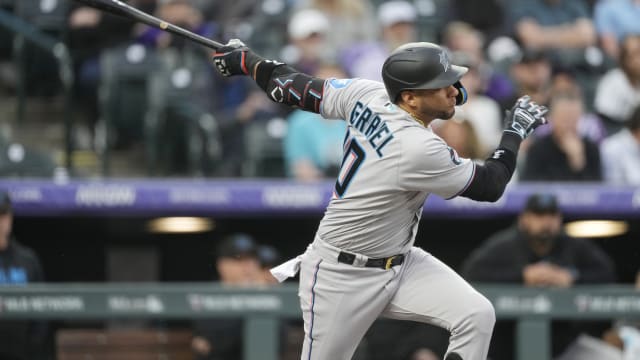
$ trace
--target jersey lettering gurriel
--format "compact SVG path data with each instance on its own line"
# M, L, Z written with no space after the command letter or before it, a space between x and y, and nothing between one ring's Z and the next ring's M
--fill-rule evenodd
M452 198L465 190L473 176L475 165L468 159L461 158L437 135L417 122L404 110L390 102L382 83L360 79L332 79L325 82L323 99L320 108L322 116L329 119L344 119L348 125L343 146L343 159L333 195L316 234L324 241L343 250L360 253L370 257L383 257L406 252L413 244L424 204L429 194L433 193L445 198Z

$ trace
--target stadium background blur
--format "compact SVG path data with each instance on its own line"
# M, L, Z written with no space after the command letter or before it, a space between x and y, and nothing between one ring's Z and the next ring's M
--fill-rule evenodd
M156 208L152 199L132 212L107 206L113 193L101 193L98 185L122 182L134 192L157 186L184 192L192 185L234 189L245 182L257 187L301 185L329 192L340 162L333 125L314 118L314 130L304 133L304 118L272 103L247 79L219 77L209 63L210 51L150 28L63 0L0 0L0 187L14 196L14 237L39 255L47 282L203 282L217 279L213 248L226 236L242 232L277 250L280 260L300 254L311 240L323 211L321 203L298 213L295 201L283 200L287 211L271 211L265 206L245 211L237 203L208 214L206 206ZM624 59L638 68L640 53L636 44L621 52L624 35L640 35L640 30L607 27L626 1L606 0L513 1L415 0L407 3L345 0L130 0L129 4L220 42L239 37L260 54L285 61L309 73L377 78L380 63L395 44L416 40L443 43L451 49L456 62L469 66L470 103L450 123L433 125L460 154L482 160L499 139L501 114L520 93L531 93L536 101L550 105L552 127L555 105L558 119L568 118L569 129L554 138L588 138L575 152L559 139L557 147L568 158L561 172L527 168L527 164L542 163L555 168L553 154L536 152L536 161L526 158L545 132L523 148L517 174L507 193L524 189L553 189L566 207L565 220L613 219L626 221L626 232L593 240L615 260L618 284L633 284L640 265L638 239L640 232L638 195L640 156L604 150L607 139L620 132L640 101L640 71L620 71ZM518 207L508 203L504 209L483 214L483 208L458 212L449 206L444 213L426 212L416 242L456 269L487 236L514 223ZM587 185L594 195L619 190L630 196L631 207L609 208L596 201L585 210L571 211L582 199L571 190ZM198 216L207 223L200 231L177 233L152 227L157 216ZM79 203L79 194L56 193L56 186L63 189L97 186L93 210ZM50 191L31 203L21 186ZM78 322L53 322L52 330L77 327ZM566 39L563 46L544 40L551 36ZM612 163L623 163L632 170L613 169ZM629 79L628 89L618 85L626 75ZM596 161L584 149L596 149ZM577 110L562 101L578 102ZM577 35L569 38L561 29Z

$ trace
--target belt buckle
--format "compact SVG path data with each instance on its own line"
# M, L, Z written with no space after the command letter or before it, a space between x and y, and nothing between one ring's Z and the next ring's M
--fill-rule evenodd
M399 255L395 255L390 257L386 260L384 269L387 270L389 270L392 266L392 264L393 260Z

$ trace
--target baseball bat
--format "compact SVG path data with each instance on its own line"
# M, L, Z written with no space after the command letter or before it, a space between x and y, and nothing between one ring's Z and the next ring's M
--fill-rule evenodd
M134 20L188 39L206 47L216 50L225 45L207 38L153 16L123 2L118 0L75 0L89 6L107 12Z

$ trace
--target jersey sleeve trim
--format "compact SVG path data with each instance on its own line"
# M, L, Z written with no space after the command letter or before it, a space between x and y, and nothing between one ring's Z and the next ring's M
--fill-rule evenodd
M466 191L473 181L475 177L476 171L476 163L472 161L472 171L470 176L465 185L462 189L452 196L445 199L445 200L449 200L454 198L460 195Z
M322 117L326 118L324 108L324 100L325 96L321 96L319 100L319 112L318 112ZM327 91L328 81L329 80L325 79L324 82L322 89L323 93L323 95L326 94Z

